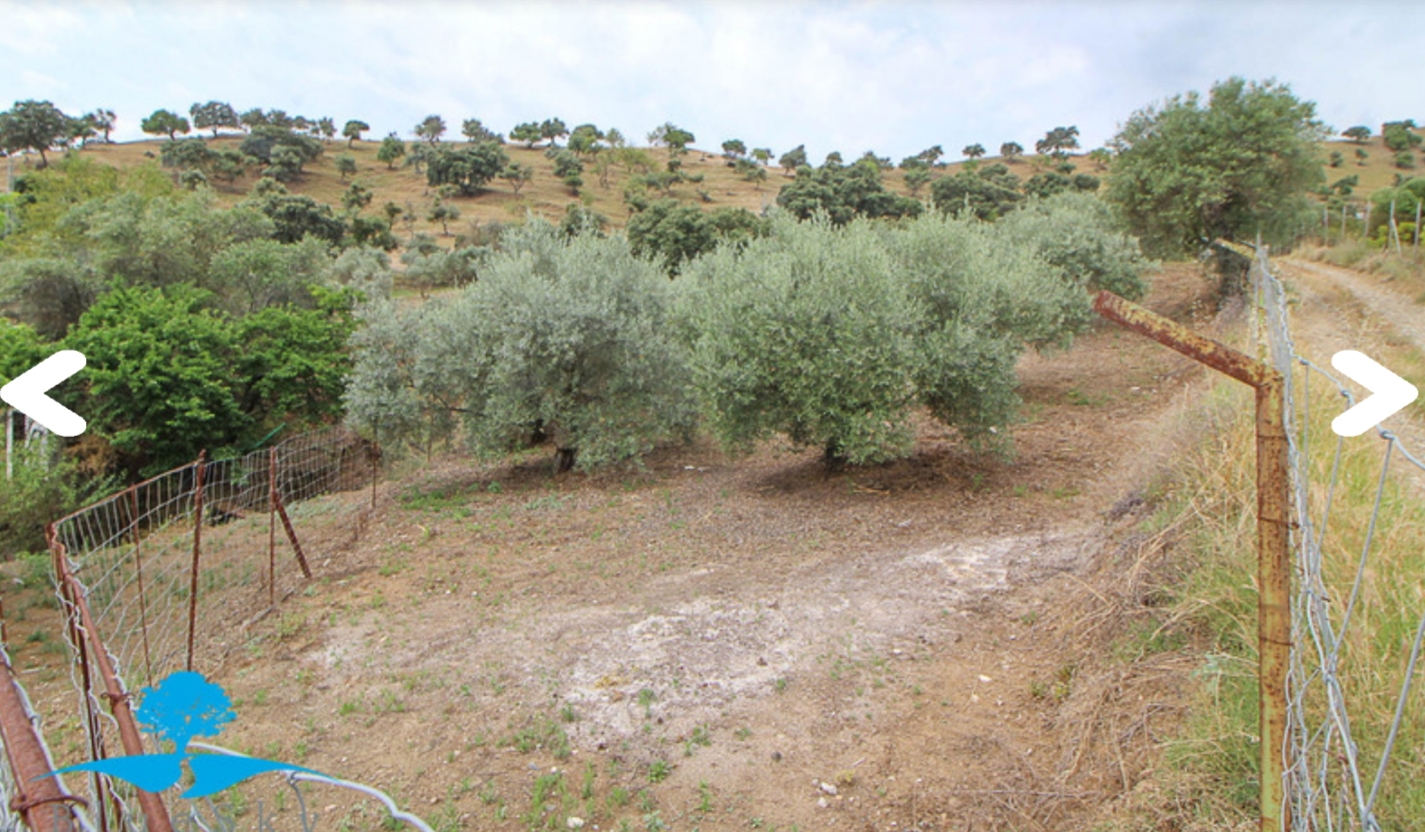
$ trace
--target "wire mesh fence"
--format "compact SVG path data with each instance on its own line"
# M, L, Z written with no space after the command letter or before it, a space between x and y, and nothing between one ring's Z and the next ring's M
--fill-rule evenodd
M39 728L40 720L26 692L13 671L4 637L0 634L0 748L4 757L4 765L0 765L0 829L6 832L28 828L38 832L94 832L84 804L68 791L64 778L42 776L54 768L53 757Z
M330 492L360 488L374 482L380 457L375 445L342 428L332 428L299 435L272 448L231 459L209 461L205 457L122 490L53 523L48 530L58 593L72 660L69 666L88 743L88 760L164 751L139 732L129 701L130 695L181 670L213 670L239 643L241 632L312 575L293 517L301 521L306 502ZM117 779L95 774L85 777L84 793L98 829L168 832L174 828L210 828L218 814L204 821L204 807L173 799L173 815L162 801ZM327 538L354 525L343 515L318 526L317 538ZM310 830L312 819L303 807L300 826ZM270 827L271 819L257 818L258 827ZM231 812L219 826L233 828Z
M1262 248L1253 258L1252 276L1271 362L1286 381L1285 425L1288 437L1294 522L1293 554L1296 570L1292 610L1292 647L1287 683L1286 793L1293 830L1374 830L1410 828L1424 807L1419 774L1425 763L1425 718L1413 683L1425 634L1425 513L1421 510L1425 464L1395 433L1376 426L1377 443L1346 439L1330 432L1330 418L1356 403L1350 386L1297 349L1290 326L1288 293Z

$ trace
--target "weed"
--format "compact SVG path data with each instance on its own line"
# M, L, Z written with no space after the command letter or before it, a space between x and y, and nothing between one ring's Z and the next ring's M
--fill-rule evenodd
M656 692L650 688L643 688L638 693L636 697L637 704L644 709L645 718L651 717L651 710L653 702L657 699Z
M606 801L611 808L616 809L624 807L628 805L630 799L630 795L627 789L621 786L616 786L612 788L607 796Z
M560 715L564 722L571 723L578 720L578 716L572 705L573 704L565 704L560 710Z
M734 732L734 736L741 741L745 741L751 736L752 732L750 728L745 726L738 729Z
M588 762L585 766L580 794L581 799L588 800L593 797L594 789L594 784L596 777L596 768L592 762Z
M671 768L668 762L660 759L655 761L649 766L648 777L650 783L658 784L667 778L671 772Z

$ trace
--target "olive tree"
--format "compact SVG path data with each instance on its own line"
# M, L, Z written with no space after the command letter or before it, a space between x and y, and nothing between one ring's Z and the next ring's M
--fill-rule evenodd
M1017 405L1015 363L1026 348L1065 345L1092 317L1084 284L999 225L929 213L890 227L861 218L839 227L823 214L799 223L783 213L773 219L771 235L720 249L687 264L678 282L681 327L692 346L690 365L708 427L730 452L749 451L757 441L781 434L797 445L820 448L829 464L878 462L906 455L913 443L912 414L921 405L972 441L994 444L1014 417Z
M660 441L687 435L694 412L685 384L685 354L669 321L671 284L655 266L632 255L622 237L585 234L570 237L541 219L505 233L501 252L490 258L479 279L456 296L402 312L381 304L367 312L367 325L354 340L355 367L346 392L349 421L359 428L410 439L463 437L477 453L492 457L545 438L555 444L558 469L587 468L639 457Z
M756 442L781 433L797 445L821 448L830 464L875 462L906 455L914 439L910 421L919 351L915 338L919 313L906 285L890 276L895 266L875 227L862 221L839 230L823 215L802 223L783 213L773 220L772 235L748 241L743 248L725 247L689 263L679 281L681 319L692 344L690 365L708 428L731 452L749 452Z

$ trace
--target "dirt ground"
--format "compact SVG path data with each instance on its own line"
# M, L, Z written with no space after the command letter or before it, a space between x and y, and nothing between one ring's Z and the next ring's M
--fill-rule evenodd
M971 453L950 431L926 420L911 459L829 474L816 454L769 447L734 461L706 444L663 450L640 472L552 475L544 450L496 467L451 456L409 461L379 486L375 510L360 509L370 494L351 492L304 505L296 518L317 577L267 616L204 647L202 668L233 695L239 716L221 742L384 789L443 829L600 829L965 830L1086 828L1152 782L1156 743L1182 712L1185 658L1169 650L1133 667L1104 650L1153 599L1137 576L1155 540L1143 529L1145 492L1170 451L1183 406L1201 386L1201 373L1187 360L1105 323L1064 353L1023 358L1023 414L1010 459ZM27 636L54 621L37 607L9 636L58 749L73 748L72 697L65 678L44 670L63 658ZM1211 285L1193 265L1172 265L1157 276L1147 305L1202 330L1211 330Z

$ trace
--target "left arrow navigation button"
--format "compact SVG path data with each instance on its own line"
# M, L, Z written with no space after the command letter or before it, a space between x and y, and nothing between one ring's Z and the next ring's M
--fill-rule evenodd
M74 350L62 350L49 357L0 388L0 400L20 411L53 433L66 437L78 436L86 430L87 424L85 420L46 395L48 391L84 368L88 362L83 354Z

